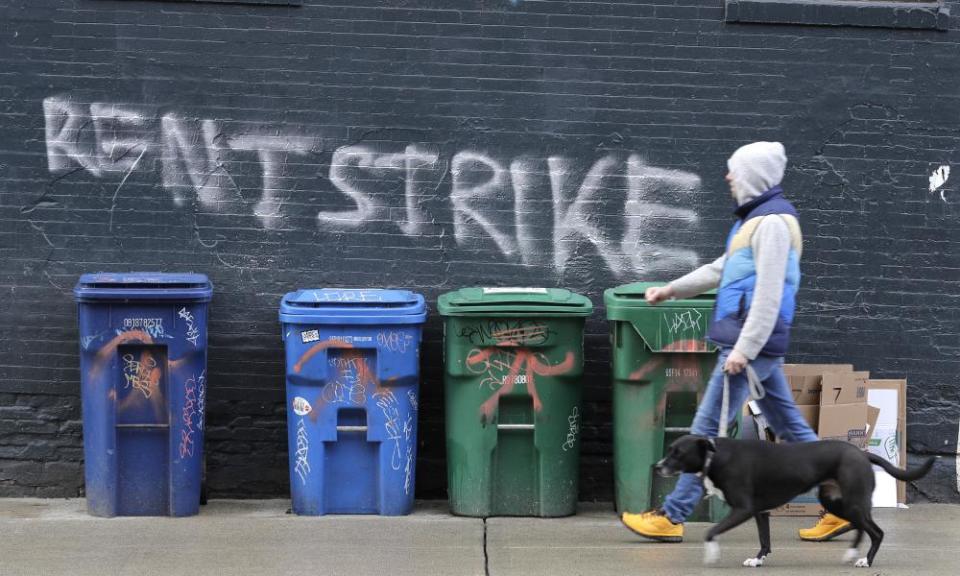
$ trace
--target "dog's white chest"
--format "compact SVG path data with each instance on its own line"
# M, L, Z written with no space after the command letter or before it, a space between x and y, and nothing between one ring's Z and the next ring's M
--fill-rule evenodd
M705 474L703 477L703 483L706 491L708 495L717 497L722 501L726 502L723 492L716 487L708 477Z

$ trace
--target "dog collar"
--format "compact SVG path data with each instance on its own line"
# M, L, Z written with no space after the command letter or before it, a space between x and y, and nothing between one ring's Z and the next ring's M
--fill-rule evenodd
M707 440L709 441L712 450L708 452L704 465L702 470L696 474L700 478L702 478L708 474L714 455L716 451L716 444L713 438Z

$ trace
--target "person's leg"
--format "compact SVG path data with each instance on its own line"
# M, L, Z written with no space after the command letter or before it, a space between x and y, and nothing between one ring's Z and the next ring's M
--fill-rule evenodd
M718 434L724 381L723 365L729 353L727 350L721 353L699 406L691 428L691 434L714 437ZM682 523L687 519L703 496L702 480L695 474L686 473L681 475L674 489L664 501L663 510L672 523ZM728 425L734 422L748 394L745 375L741 374L730 378L728 417Z
M762 382L765 390L765 395L758 403L763 414L777 435L789 442L804 442L817 441L818 437L796 407L790 386L782 370L783 358L764 356L758 356L751 364Z

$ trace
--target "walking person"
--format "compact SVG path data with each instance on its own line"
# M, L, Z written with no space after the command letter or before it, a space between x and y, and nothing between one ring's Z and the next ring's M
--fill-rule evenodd
M766 394L758 402L764 415L778 436L790 442L817 441L817 437L794 404L791 390L782 371L783 358L787 351L799 284L802 237L796 209L783 197L781 184L787 161L783 145L778 142L754 142L736 150L728 161L727 181L736 204L737 219L728 237L725 253L714 261L664 286L647 289L645 297L651 305L673 298L687 298L718 287L714 316L707 337L720 348L719 357L691 427L691 434L715 437L718 433L725 374L729 376L729 417L732 422L748 397L749 389L745 371L748 363L762 382ZM682 542L683 524L703 495L702 481L696 474L683 474L661 508L640 514L623 513L621 520L633 532L650 539L668 542ZM830 532L827 537L838 535L848 523L842 519L825 517L813 531L817 533ZM817 529L830 523L831 529Z

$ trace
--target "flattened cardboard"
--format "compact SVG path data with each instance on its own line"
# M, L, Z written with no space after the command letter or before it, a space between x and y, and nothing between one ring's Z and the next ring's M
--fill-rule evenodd
M867 406L867 429L868 443L873 434L876 429L881 410L869 404Z
M896 464L902 468L906 467L906 396L907 380L868 380L868 390L897 390L898 396L897 430L896 431L899 460ZM905 504L906 496L906 482L897 481L897 501ZM871 442L882 442L884 439L876 438L871 431Z

